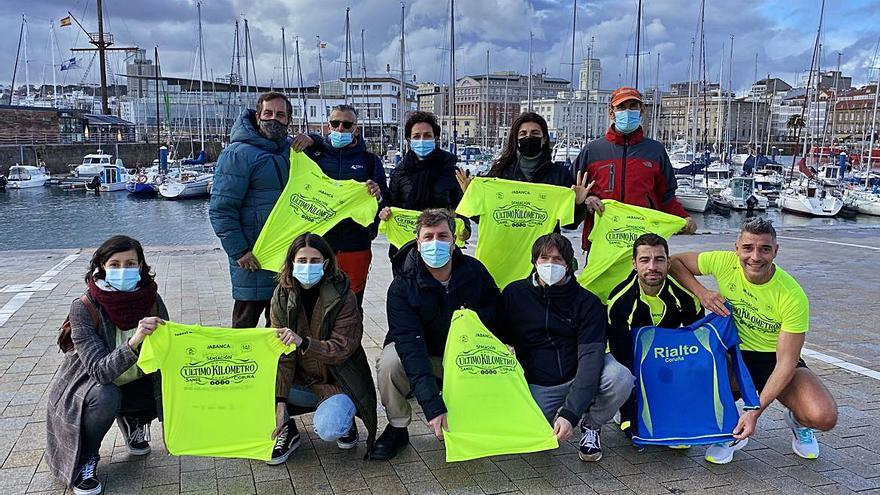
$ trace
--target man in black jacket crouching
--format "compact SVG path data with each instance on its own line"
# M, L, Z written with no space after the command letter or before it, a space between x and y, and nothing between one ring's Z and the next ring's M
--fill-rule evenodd
M532 248L533 272L528 278L511 283L503 291L498 325L499 337L513 347L522 366L533 397L553 426L558 439L563 442L570 436L574 427L579 425L582 433L579 451L579 459L590 462L598 461L602 456L599 434L601 425L608 421L629 396L633 387L634 379L630 372L606 352L606 317L604 307L596 296L579 285L574 276L574 252L570 241L560 234L552 233L538 238Z
M441 209L429 209L422 213L417 222L417 239L401 248L395 259L404 258L403 266L390 285L387 297L388 332L382 352L377 363L377 378L380 397L390 423L377 440L369 457L373 460L389 460L408 444L408 426L411 421L411 408L406 396L411 390L419 403L429 424L439 439L447 429L446 410L436 378L442 376L442 358L453 312L462 308L473 310L489 330L494 330L496 307L500 293L492 277L480 261L462 253L454 244L455 218L451 212Z

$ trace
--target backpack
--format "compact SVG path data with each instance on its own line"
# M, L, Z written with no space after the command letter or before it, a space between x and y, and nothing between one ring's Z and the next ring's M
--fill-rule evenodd
M63 353L67 353L73 350L74 347L71 335L71 331L70 316L68 315L58 330L57 343L60 349ZM79 299L84 305L89 312L96 329L100 329L101 321L97 310L88 295L82 294Z

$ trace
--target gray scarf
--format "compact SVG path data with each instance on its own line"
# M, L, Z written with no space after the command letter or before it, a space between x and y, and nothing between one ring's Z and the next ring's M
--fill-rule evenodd
M535 157L526 157L517 151L517 166L527 180L532 181L537 170L543 162L543 153Z

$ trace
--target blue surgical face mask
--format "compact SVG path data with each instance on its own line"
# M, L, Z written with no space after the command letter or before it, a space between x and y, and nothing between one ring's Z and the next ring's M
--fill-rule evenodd
M310 288L319 282L322 278L324 274L324 270L323 263L301 263L295 262L293 266L293 276L306 288Z
M342 148L352 143L353 139L353 134L350 132L345 132L333 131L329 134L331 145L335 148Z
M419 250L422 258L426 265L432 268L441 268L449 262L451 258L451 242L437 240L421 242Z
M614 124L617 131L624 134L629 134L636 130L641 124L641 112L638 108L633 110L616 110L614 113L615 119Z
M141 280L140 273L140 268L109 268L105 270L105 281L111 286L120 291L129 292L135 290L139 281Z
M436 144L434 140L429 140L410 140L410 147L416 155L421 158L425 157L435 150Z

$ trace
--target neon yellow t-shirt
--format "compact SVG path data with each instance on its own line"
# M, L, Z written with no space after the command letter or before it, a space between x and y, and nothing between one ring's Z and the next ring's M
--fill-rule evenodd
M486 267L501 290L511 282L527 277L532 270L531 249L535 240L542 235L551 233L557 225L567 225L574 222L574 191L565 187L492 178L477 177L471 182L458 207L456 212L467 217L479 216L479 233L475 255Z
M745 277L737 255L730 251L712 251L698 254L698 267L701 274L713 276L717 282L720 294L729 301L733 309L734 321L737 327L741 341L741 349L750 351L775 352L779 332L798 333L807 333L809 326L809 301L804 291L791 275L776 265L774 275L767 283L759 285L750 283Z
M639 298L648 305L651 315L653 325L659 325L665 315L666 309L665 303L657 296L652 296L647 294L641 293Z
M632 247L636 239L644 233L654 233L668 239L672 235L682 229L686 223L686 219L655 210L631 205L612 200L602 200L605 207L603 215L595 214L594 223L589 239L592 243L585 268L578 278L578 282L597 296L605 304L611 291L632 272Z
M549 423L531 395L522 367L506 346L486 329L475 312L463 309L454 312L445 348L443 362L443 399L448 411L447 416L449 431L444 432L447 462L461 461L496 455L534 452L558 448L558 442Z
M418 218L422 212L414 210L405 209L396 207L391 207L392 216L387 220L381 221L379 225L379 232L384 233L390 244L396 248L399 248L408 242L416 238L416 225ZM461 219L456 217L455 221L456 229L455 228L456 244L460 247L464 245L465 241L458 239L459 235L465 230L465 222Z
M280 354L292 352L293 346L285 347L277 337L274 329L243 329L215 328L166 322L143 342L137 364L146 374L161 370L164 420L163 427L166 446L170 454L270 460L274 442L271 435L275 427L275 391L277 367Z
M344 219L350 218L366 227L374 221L378 208L378 201L369 194L364 183L352 180L334 180L322 172L319 166L302 152L291 152L290 157L291 161L290 178L268 218L253 248L253 253L264 269L277 272L281 270L286 255L292 241L305 232L323 235Z

